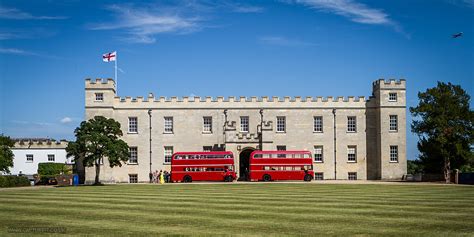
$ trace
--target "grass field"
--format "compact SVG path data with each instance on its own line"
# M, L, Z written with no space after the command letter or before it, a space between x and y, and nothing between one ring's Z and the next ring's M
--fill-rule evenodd
M15 235L12 231L24 231L23 235L29 236L34 229L23 229L20 227L62 227L63 234L72 235L100 234L105 235L228 235L310 235L427 236L474 236L474 186L351 184L283 183L244 184L180 184L158 185L120 185L14 190L0 190L0 236Z

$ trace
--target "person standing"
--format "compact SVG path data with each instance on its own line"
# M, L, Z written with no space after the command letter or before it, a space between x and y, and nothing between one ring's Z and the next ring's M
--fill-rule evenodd
M159 178L160 184L163 184L164 182L164 175L162 171L160 169Z

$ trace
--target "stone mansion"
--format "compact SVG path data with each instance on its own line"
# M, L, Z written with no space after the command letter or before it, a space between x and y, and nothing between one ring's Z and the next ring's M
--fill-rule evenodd
M315 179L401 179L407 170L406 147L406 83L404 79L387 81L383 79L373 81L371 97L265 97L170 97L156 97L151 93L146 97L119 97L116 93L115 80L85 79L85 119L89 120L95 116L100 115L117 120L120 124L124 134L122 138L130 147L131 155L128 162L121 167L110 168L106 159L101 170L101 182L148 182L150 170L170 170L171 155L175 152L184 151L200 151L225 150L233 152L237 174L242 176L251 152L256 149L269 150L306 150L312 152ZM93 182L95 173L93 168L86 168L86 182Z

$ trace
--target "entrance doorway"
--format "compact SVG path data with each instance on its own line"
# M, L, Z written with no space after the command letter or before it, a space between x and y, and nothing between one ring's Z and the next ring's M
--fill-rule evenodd
M249 168L250 170L249 164L250 154L256 149L252 148L246 148L240 153L239 158L239 181L248 181L249 179L248 175L249 173Z

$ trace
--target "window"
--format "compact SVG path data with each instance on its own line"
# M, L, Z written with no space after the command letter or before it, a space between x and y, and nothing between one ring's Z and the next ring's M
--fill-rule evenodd
M137 147L131 147L129 148L130 154L130 155L128 163L131 164L137 164L138 162L137 151Z
M357 180L357 172L348 172L348 179L351 180Z
M323 132L323 123L322 116L315 116L314 119L314 127L313 131L316 132Z
M95 101L103 101L103 93L95 93Z
M323 162L323 146L314 146L314 162Z
M324 173L320 172L315 172L314 177L315 180L324 180Z
M354 116L348 116L347 119L348 119L347 122L347 132L356 132L356 117Z
M357 161L356 154L356 146L348 146L348 153L347 151L348 157L348 162L355 162Z
M397 131L398 129L397 115L390 115L389 118L389 131Z
M164 149L164 162L166 163L170 163L171 161L171 160L173 153L173 147L171 146L165 146Z
M392 102L396 102L397 100L397 93L389 93L389 101Z
M129 117L129 133L137 133L138 131L138 124L137 117Z
M390 146L390 162L398 162L398 146Z
M55 155L53 154L49 154L47 155L48 157L48 162L54 162L55 160Z
M129 183L138 183L138 175L136 174L129 174Z
M33 154L27 154L26 157L26 162L33 162Z
M277 151L286 151L286 146L282 145L278 146L277 147ZM277 154L277 158L285 158L286 156L286 154Z
M212 133L212 117L203 117L203 132L208 133Z
M164 132L167 133L173 133L173 117L164 117Z
M241 116L240 119L240 131L243 132L249 132L249 117L247 116Z
M285 132L286 130L286 117L282 116L278 116L277 119L277 132Z
M203 146L203 151L206 152L211 152L212 150L212 146Z

